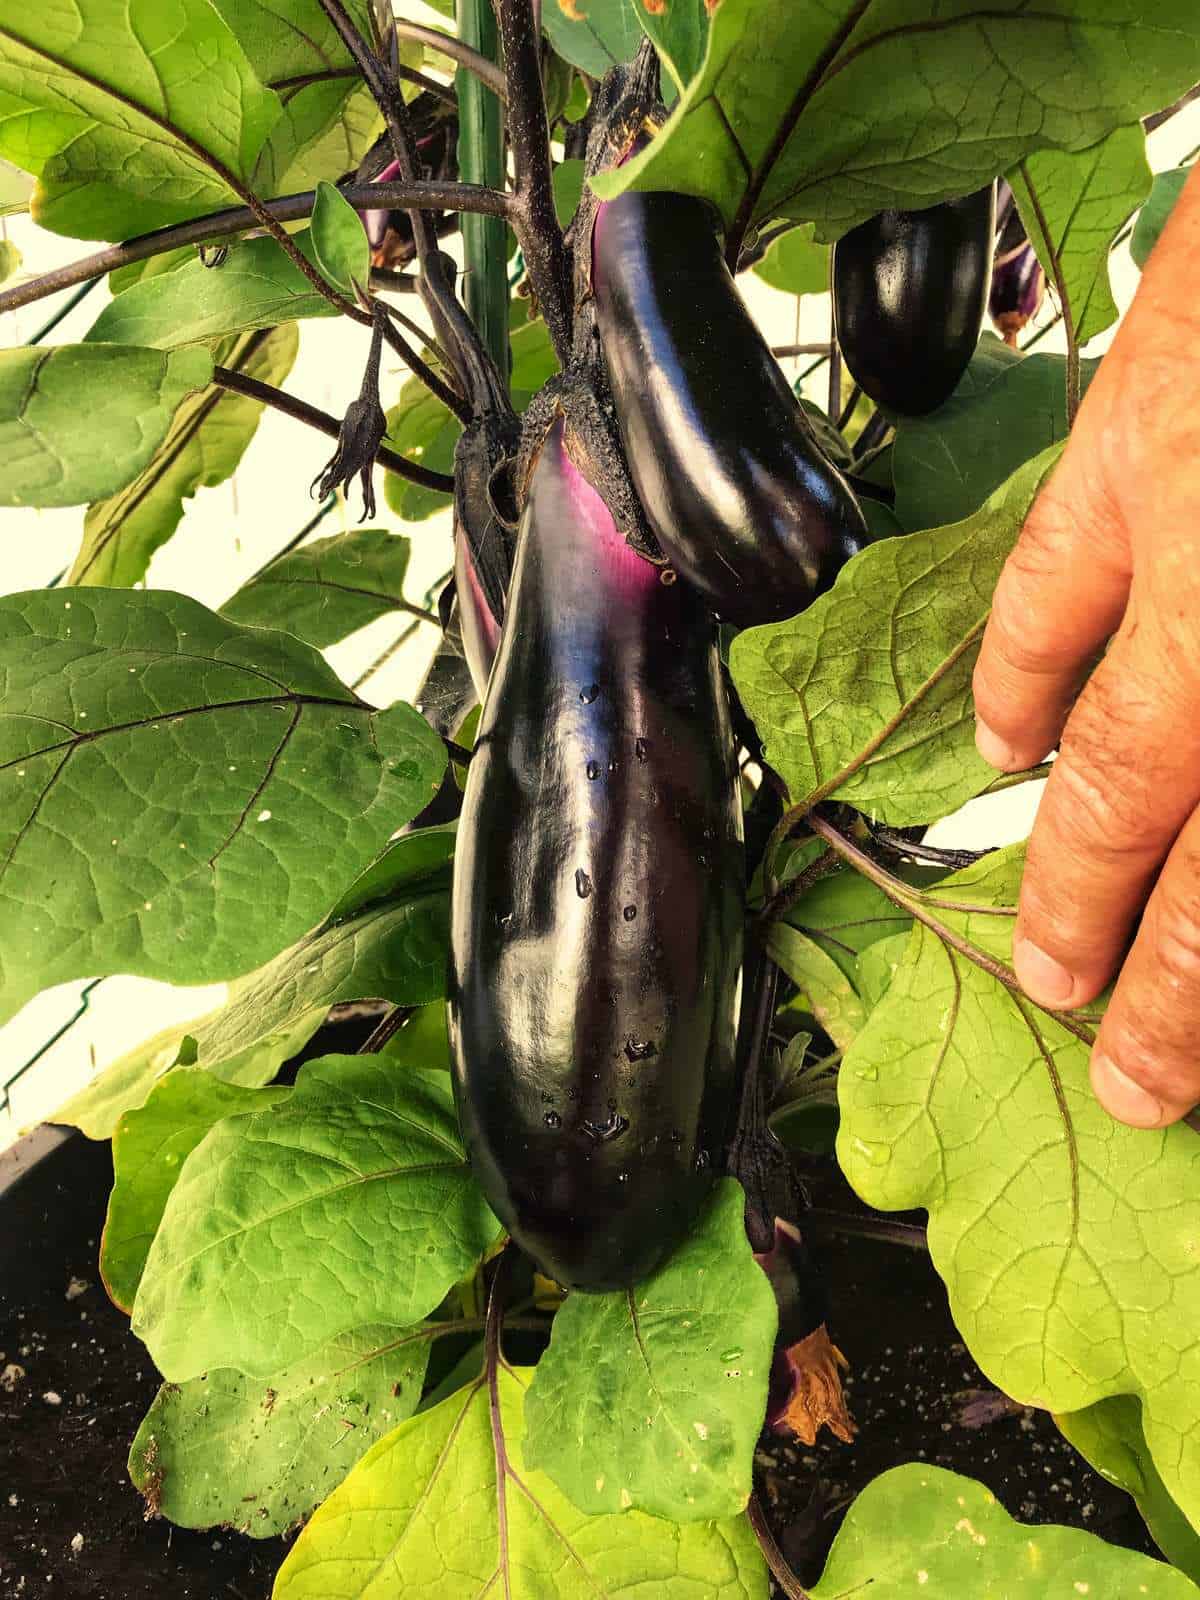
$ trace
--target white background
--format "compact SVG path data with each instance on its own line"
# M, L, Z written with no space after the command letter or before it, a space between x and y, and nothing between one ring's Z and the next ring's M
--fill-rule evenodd
M268 411L232 482L197 493L174 539L153 558L147 586L180 590L211 606L219 605L314 514L307 487L329 456L332 442L277 414ZM143 979L109 978L94 992L87 1014L12 1087L10 1107L0 1106L0 1147L48 1114L97 1069L167 1023L203 1013L220 1000L223 985L179 990ZM80 539L83 508L56 511L5 511L0 514L3 560L1 593L42 586L69 565ZM286 388L339 417L358 389L366 345L364 331L343 321L302 322L300 354ZM1033 818L1038 785L982 800L939 825L933 837L941 843L1000 844L1025 836ZM739 282L770 343L814 342L829 336L829 296L809 296L799 303L747 275ZM0 1031L0 1085L6 1081L73 1012L82 984L74 983L43 993ZM361 691L380 706L412 695L436 642L435 631L424 627ZM413 544L406 594L415 601L450 565L449 515L405 528ZM7 219L7 235L23 251L23 274L36 275L89 253L89 246L40 232L25 218ZM326 652L342 679L353 681L401 632L409 619L387 617ZM1150 153L1154 170L1171 168L1200 141L1200 103L1151 136ZM17 345L37 330L61 301L46 300L0 318L0 346ZM51 343L80 339L109 298L102 285L52 334ZM1136 290L1138 274L1124 247L1113 259L1114 288L1123 310ZM361 511L357 498L325 519L315 538L351 527ZM376 477L381 509L376 524L401 527L383 505L382 474ZM386 376L385 404L405 377L398 365ZM1112 334L1094 341L1087 353L1099 354ZM1062 349L1054 331L1039 348ZM412 314L414 298L405 296L404 309ZM790 373L808 362L785 362ZM824 398L819 380L812 397Z

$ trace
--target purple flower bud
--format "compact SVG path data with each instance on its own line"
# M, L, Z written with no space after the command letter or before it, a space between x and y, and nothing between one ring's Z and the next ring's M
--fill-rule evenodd
M998 256L994 264L989 306L992 321L1007 343L1015 348L1017 335L1037 314L1044 298L1046 278L1032 245L1026 241Z

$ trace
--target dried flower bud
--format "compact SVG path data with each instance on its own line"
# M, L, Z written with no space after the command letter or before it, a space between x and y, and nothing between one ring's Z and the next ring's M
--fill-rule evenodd
M387 421L379 397L379 382L385 310L376 304L373 312L374 325L370 352L359 396L348 407L341 426L334 455L314 481L310 492L323 498L341 486L348 486L356 474L360 476L364 507L362 521L375 517L376 505L372 473L377 452L387 432Z

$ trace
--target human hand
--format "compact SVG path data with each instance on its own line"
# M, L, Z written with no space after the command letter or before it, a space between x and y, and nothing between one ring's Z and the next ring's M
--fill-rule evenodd
M1052 1009L1076 1008L1093 1000L1121 969L1091 1057L1091 1080L1096 1097L1116 1119L1142 1128L1172 1124L1200 1101L1200 402L1198 265L1200 261L1200 168L1190 179L1149 264L1137 296L1085 399L1060 465L1038 499L1002 574L974 678L978 750L989 763L1009 772L1029 768L1059 745L1030 842L1014 941L1015 974L1033 1001Z

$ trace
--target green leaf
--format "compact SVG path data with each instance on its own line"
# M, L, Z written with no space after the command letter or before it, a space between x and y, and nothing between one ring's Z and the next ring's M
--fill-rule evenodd
M556 213L561 226L567 227L574 216L581 197L584 177L584 161L577 159L567 159L555 166L552 177Z
M433 1330L370 1326L343 1333L306 1359L265 1381L222 1368L182 1385L163 1385L133 1440L129 1456L130 1476L153 1510L179 1526L193 1528L228 1527L257 1539L277 1536L297 1524L336 1487L370 1446L413 1413L420 1398Z
M402 591L410 553L410 541L381 529L357 529L310 543L269 565L220 607L220 614L240 623L283 629L319 648L330 646L381 616L406 607Z
M452 472L455 449L462 425L419 380L411 379L402 387L397 404L388 413L389 430L386 442L406 457L436 471ZM511 396L514 407L522 412L533 397L559 369L545 324L541 319L515 328L510 341L512 359ZM422 521L450 503L451 495L416 485L389 473L384 483L386 503L404 521Z
M285 1369L339 1335L371 1321L407 1327L422 1319L477 1263L499 1230L468 1170L447 1081L441 1073L398 1072L384 1057L330 1056L302 1067L292 1094L278 1107L219 1123L187 1158L148 1256L131 1321L165 1378L179 1382L225 1365L266 1377Z
M232 476L257 429L263 408L259 402L212 384L188 397L178 408L166 436L143 471L115 495L87 507L81 547L65 580L68 584L130 587L144 579L153 553L173 536L184 514L184 503L202 487L216 486ZM290 371L299 346L296 326L290 325L231 338L214 349L214 362L278 386Z
M187 1157L214 1125L225 1117L258 1110L288 1095L291 1089L246 1089L235 1087L203 1071L187 1070L173 1073L156 1085L144 1106L123 1116L113 1135L114 1186L109 1201L100 1254L100 1270L109 1297L126 1313L132 1306L147 1255L167 1201Z
M762 737L769 762L783 778L796 804L834 796L896 827L930 821L948 814L985 787L992 772L974 750L971 675L996 580L1039 487L1058 459L1055 449L1024 465L974 516L959 524L872 544L843 568L833 589L790 622L744 630L731 646L730 669L743 703Z
M328 921L339 923L378 901L396 897L419 886L424 888L448 886L448 866L453 857L457 831L457 822L412 831L390 842L375 860L358 875L330 912Z
M82 238L121 239L237 203L230 179L249 181L264 143L282 114L279 99L259 81L240 43L208 0L133 0L77 0L71 5L8 6L0 27L0 154L40 179L31 204L34 218L44 228Z
M907 933L890 935L869 946L863 953L858 966L859 992L868 1014L880 1003L889 988L902 959L908 940Z
M311 189L318 179L333 179L355 169L371 143L381 119L367 88L353 75L321 79L318 74L347 71L351 60L319 0L212 0L238 38L260 80L276 92L283 111L256 162L252 186L259 195L268 196ZM368 25L369 7L365 0L348 0L346 9L360 30Z
M893 456L896 514L906 529L923 529L967 518L1027 460L1066 438L1065 357L1041 353L1021 358L989 334L985 338L951 401L927 417L899 420ZM1082 378L1085 389L1098 367L1097 361L1082 362Z
M880 1210L927 1208L930 1257L947 1285L954 1323L989 1380L1015 1400L1059 1412L1076 1411L1115 1394L1140 1398L1146 1442L1168 1493L1194 1522L1200 1515L1200 1399L1189 1354L1200 1309L1200 1276L1195 1241L1200 1235L1200 1144L1186 1125L1148 1132L1116 1123L1098 1104L1088 1084L1092 1017L1066 1025L1004 986L979 960L1011 970L1011 944L1023 854L1015 846L939 883L935 905L922 910L938 927L916 923L901 968L841 1066L839 1162L864 1201Z
M22 262L22 255L17 246L7 239L0 239L0 283L4 282L19 270Z
M862 954L878 941L899 934L906 934L911 926L911 915L897 907L878 887L849 867L818 881L787 911L786 921L815 941L857 988ZM898 873L909 883L921 885L934 881L940 874L936 869L903 867Z
M542 14L544 28L558 54L593 77L602 77L612 66L632 60L644 36L652 38L666 69L668 99L672 83L677 91L696 73L703 58L708 29L708 9L703 0L668 0L652 9L644 0L548 0Z
M409 459L434 471L453 473L455 448L462 430L458 419L418 379L409 379L402 388L397 404L388 411L388 445ZM449 493L428 489L389 472L384 479L384 494L388 506L402 521L421 522L450 504L452 497Z
M489 1387L482 1379L404 1424L375 1446L309 1522L278 1573L272 1600L389 1600L401 1589L441 1600L472 1600L491 1593L512 1600L598 1600L645 1595L664 1600L767 1600L767 1571L746 1519L677 1526L634 1510L621 1517L587 1517L575 1509L546 1476L526 1467L521 1449L526 1374L503 1366L495 1375L495 1428L489 1409Z
M261 236L233 246L221 267L207 267L197 258L169 273L141 280L117 296L104 310L87 334L87 344L133 344L166 350L300 319L338 315L335 307L317 291L274 239ZM310 229L292 236L300 252L315 265L315 253Z
M1117 234L1150 193L1152 176L1146 157L1146 137L1140 122L1117 129L1092 148L1076 153L1053 150L1032 154L1008 175L1023 223L1050 282L1059 285L1064 311L1081 346L1116 322L1119 312L1112 295L1108 266L1110 251Z
M313 259L325 278L349 300L356 304L356 283L366 291L370 269L370 246L361 218L340 192L329 182L322 180L316 186L316 199L311 221L311 236Z
M195 984L230 977L254 967L311 927L392 830L417 812L439 785L446 761L441 741L410 706L375 712L344 687L316 652L285 634L239 627L176 593L62 588L0 598L0 679L6 687L0 718L0 965L4 1019L42 988L76 977L122 972Z
M868 1589L872 1600L908 1600L919 1594L932 1600L992 1600L1046 1600L1046 1596L1093 1596L1097 1600L1194 1600L1196 1591L1188 1579L1142 1554L1111 1545L1081 1530L1052 1526L1025 1527L1013 1520L984 1485L937 1467L916 1463L897 1467L879 1476L858 1495L837 1535L820 1582L810 1591L812 1600L841 1600Z
M743 1190L734 1179L723 1179L691 1236L653 1276L624 1293L570 1295L554 1319L551 1341L536 1370L527 1398L523 1454L528 1466L545 1472L578 1510L594 1515L637 1509L679 1524L733 1517L745 1509L751 1492L754 1449L761 1430L778 1318L771 1284L755 1261L745 1233Z
M1155 174L1149 197L1137 219L1130 243L1130 252L1135 263L1143 270L1166 225L1191 172L1192 167L1184 167L1172 171Z
M1200 43L1191 0L1164 0L1149 13L1140 0L1108 0L1099 13L1091 0L1045 0L1034 12L1020 0L1003 0L983 11L970 0L932 6L928 0L821 0L821 4L780 6L777 0L723 0L713 15L703 69L689 85L659 138L641 156L594 181L603 196L631 187L691 193L713 201L728 225L785 216L816 223L818 238L833 239L886 207L918 208L971 192L1037 149L1081 150L1184 93L1200 76ZM1030 63L1053 61L1053 73L1030 73Z
M865 1023L865 1012L851 981L822 947L783 921L771 924L767 940L768 954L801 991L799 1002L800 1008L812 1015L839 1048L847 1048Z
M401 1065L433 1070L449 1071L451 1067L447 1023L447 1006L439 1001L417 1008L403 1025L385 1044L382 1052L388 1059Z
M1132 1495L1153 1539L1170 1563L1196 1582L1200 1582L1200 1536L1170 1497L1151 1459L1142 1428L1139 1403L1131 1396L1121 1395L1102 1400L1084 1410L1055 1416L1055 1421L1066 1438L1106 1480Z
M66 346L0 349L0 506L71 506L113 493L135 478L152 458L170 428L174 414L184 398L211 381L212 359L206 350L189 350L165 356L145 349Z
M556 53L594 78L601 78L611 67L631 60L644 36L638 9L639 0L553 0L549 0L542 12L543 27Z
M53 1120L79 1127L90 1138L110 1138L122 1115L144 1104L155 1083L177 1065L199 1065L226 1082L248 1086L262 1085L317 1032L334 1003L375 998L401 1005L421 1005L445 994L448 938L447 873L433 865L431 845L403 851L437 830L423 830L397 841L389 850L391 887L387 889L387 870L377 862L367 869L324 922L265 966L230 984L227 1002L202 1018L166 1028L115 1060L57 1111ZM417 1065L445 1066L441 1053ZM414 857L424 860L419 872Z
M796 295L829 293L831 280L830 246L816 242L813 225L809 224L790 229L771 244L763 258L754 267L754 273L772 287L784 292Z

